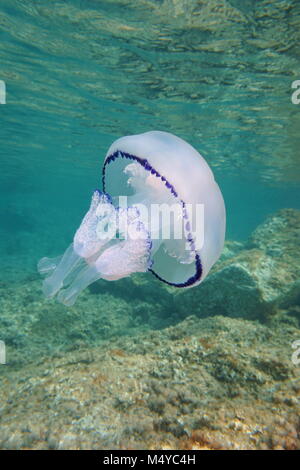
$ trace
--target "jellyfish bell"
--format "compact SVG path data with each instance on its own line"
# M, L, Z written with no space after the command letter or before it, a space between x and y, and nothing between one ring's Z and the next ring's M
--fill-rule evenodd
M210 168L202 156L189 144L180 138L169 133L158 131L150 131L142 134L122 137L114 142L107 152L102 171L102 191L96 190L93 194L90 207L75 235L73 242L62 257L53 259L43 258L39 263L38 268L41 273L47 275L43 285L44 292L47 297L57 296L58 300L67 305L72 305L81 291L90 284L98 279L115 280L128 276L135 272L144 272L149 271L162 281L176 287L192 287L202 282L220 255L224 245L226 216L223 197Z

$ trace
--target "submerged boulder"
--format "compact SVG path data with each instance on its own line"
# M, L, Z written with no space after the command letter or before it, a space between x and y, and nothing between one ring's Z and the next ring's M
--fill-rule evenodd
M291 209L284 209L267 218L265 222L257 227L245 245L243 250L238 250L232 257L224 256L215 267L214 271L197 290L180 292L177 298L179 307L182 313L189 307L189 313L194 313L200 316L217 315L225 315L233 317L242 317L250 319L265 319L279 308L286 308L299 302L300 296L299 280L300 276L299 250L300 230L300 211Z

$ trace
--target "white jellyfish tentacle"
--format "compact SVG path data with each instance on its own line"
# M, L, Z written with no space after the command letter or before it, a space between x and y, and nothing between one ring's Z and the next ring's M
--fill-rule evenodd
M62 258L62 255L52 258L45 257L40 260L39 261L37 266L38 272L42 275L46 275L50 273L55 270Z
M86 288L90 284L101 278L101 275L94 265L85 265L83 269L80 271L71 284L68 288L61 290L58 294L57 299L62 303L68 306L70 306L74 304L80 292Z
M93 194L89 211L87 213L83 219L80 226L76 232L74 238L74 249L78 255L85 258L89 258L96 254L106 243L112 239L115 233L115 227L116 211L108 195L96 190Z
M46 297L54 297L57 293L57 299L66 305L73 305L80 292L90 284L101 278L108 280L114 280L128 276L134 272L146 272L149 266L151 243L149 235L140 218L139 212L136 207L116 208L111 204L111 200L108 195L95 191L93 195L90 207L75 235L73 242L66 251L57 264L53 261L43 259L39 262L40 271L50 275L44 280L43 289ZM119 238L115 237L118 231Z

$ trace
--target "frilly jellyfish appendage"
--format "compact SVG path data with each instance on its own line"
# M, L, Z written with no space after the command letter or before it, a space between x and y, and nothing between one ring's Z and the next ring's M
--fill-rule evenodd
M57 299L66 305L73 305L79 293L90 284L101 278L108 280L116 280L136 272L146 272L149 266L151 242L148 234L139 218L139 214L136 208L120 209L113 206L108 195L96 190L93 195L91 205L75 235L73 242L62 256L54 259L45 258L41 259L38 265L38 269L41 274L51 274L44 280L43 290L46 297L53 297L57 294ZM119 227L126 226L129 234L134 232L134 239L128 238L123 240L120 233L120 238L113 238L116 232L116 222Z
M99 279L116 280L136 272L144 272L149 271L162 281L175 287L191 287L201 283L220 255L224 245L225 229L225 208L222 195L211 170L202 156L191 145L179 138L166 132L152 131L143 134L123 137L114 142L107 153L102 172L102 192L96 190L93 194L90 208L74 236L73 242L62 256L53 259L43 258L38 265L40 273L46 275L43 287L46 297L53 297L57 295L57 299L67 305L72 305L81 291L90 284ZM161 217L164 209L173 217Z

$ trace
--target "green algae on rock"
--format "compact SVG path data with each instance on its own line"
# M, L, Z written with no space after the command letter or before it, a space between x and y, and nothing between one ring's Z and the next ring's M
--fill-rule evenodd
M204 319L191 316L175 326L158 331L113 339L97 347L66 352L60 357L45 359L37 364L30 364L17 371L6 370L0 382L1 404L1 427L0 448L5 449L209 449L300 449L300 386L297 369L290 360L291 342L300 335L300 330L294 327L271 329L255 322L218 316Z
M282 210L270 217L256 229L245 245L243 250L239 250L233 255L220 260L211 275L195 293L185 292L177 298L179 307L183 311L186 304L191 305L192 311L200 316L206 316L216 314L222 314L234 317L241 317L249 319L259 319L264 321L281 306L288 307L289 299L292 304L297 302L299 295L298 287L300 276L300 256L299 251L300 229L300 211L289 209Z

